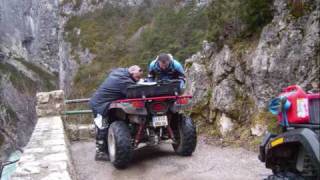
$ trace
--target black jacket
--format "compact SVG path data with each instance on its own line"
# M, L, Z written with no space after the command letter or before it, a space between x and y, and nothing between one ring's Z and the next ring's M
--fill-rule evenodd
M92 109L95 116L97 115L95 114L100 114L104 117L108 116L107 115L107 110L112 101L113 101L126 98L126 95L127 87L131 85L136 84L135 80L131 77L129 73L127 68L119 68L114 70L113 70L93 95L90 100L89 104Z

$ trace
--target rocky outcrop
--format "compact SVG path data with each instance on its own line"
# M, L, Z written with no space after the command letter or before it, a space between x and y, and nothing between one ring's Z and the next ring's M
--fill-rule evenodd
M274 0L274 7L275 10L272 22L263 28L259 40L248 41L234 44L232 47L225 45L222 49L218 50L213 43L204 42L203 50L186 61L187 77L188 84L187 91L194 95L194 107L192 114L195 118L204 119L208 122L212 122L214 127L227 127L220 122L227 122L225 118L230 118L227 124L231 124L230 121L236 125L232 128L246 127L250 130L252 135L262 135L267 129L265 120L269 117L265 112L267 104L269 100L280 92L281 88L293 84L298 84L307 89L311 82L315 82L319 83L320 65L320 33L319 24L320 18L319 3L311 0L305 1L303 15L297 17L292 15L292 7L284 0ZM226 132L226 128L220 128L220 134L224 135Z

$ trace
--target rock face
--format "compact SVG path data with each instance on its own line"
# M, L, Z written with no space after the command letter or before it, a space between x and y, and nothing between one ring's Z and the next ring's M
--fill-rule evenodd
M194 104L193 117L200 118L206 117L208 122L213 122L217 123L218 127L222 116L229 118L236 124L247 126L252 128L252 134L260 136L266 130L265 121L261 115L266 109L267 102L279 93L281 89L292 84L297 84L307 89L311 82L315 82L319 83L320 65L320 37L319 20L320 22L319 2L309 0L304 3L305 8L304 13L301 17L293 17L288 1L282 0L275 0L274 5L275 12L272 22L263 28L259 41L247 43L245 48L236 46L236 44L232 47L225 45L221 50L217 50L214 45L204 41L203 50L186 61L188 84L187 91L194 95ZM220 132L222 136L225 132L222 127ZM202 110L197 108L202 106Z
M58 0L0 0L0 104L1 108L0 117L0 150L1 158L13 148L21 147L28 141L36 121L35 110L35 95L36 91L41 90L55 89L57 82L59 70L59 59L57 55L59 50L58 35L59 28L58 23L59 18L58 9Z
M1 0L0 3L0 47L1 51L8 55L8 56L15 55L23 58L30 62L37 64L51 72L59 72L59 62L57 54L59 50L58 37L58 20L59 16L58 11L58 0L9 0L11 1Z

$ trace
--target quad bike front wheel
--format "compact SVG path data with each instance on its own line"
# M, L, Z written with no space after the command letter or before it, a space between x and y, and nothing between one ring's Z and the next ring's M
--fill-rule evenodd
M194 151L196 147L197 141L196 129L191 118L189 117L184 116L180 116L180 119L174 132L175 136L176 143L172 145L175 151L178 155L185 156L191 156Z
M306 180L306 179L294 173L288 172L280 172L282 173L278 173L268 176L266 180Z
M122 121L116 121L111 124L109 129L108 132L108 147L110 159L111 163L117 168L123 168L127 166L130 161L132 157L133 151L130 132L126 123Z

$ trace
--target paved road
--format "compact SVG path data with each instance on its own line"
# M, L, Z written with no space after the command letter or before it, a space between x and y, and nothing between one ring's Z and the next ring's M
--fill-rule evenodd
M265 168L263 163L260 163L257 158L257 154L240 148L223 148L216 146L206 144L204 138L200 137L198 140L198 146L192 157L182 157L175 155L171 146L166 144L162 145L158 148L152 147L141 149L136 151L131 165L127 169L121 170L117 170L108 162L98 162L94 161L95 145L93 141L79 142L72 143L71 148L71 152L79 180L151 180L257 180L262 179L271 173L270 171Z

